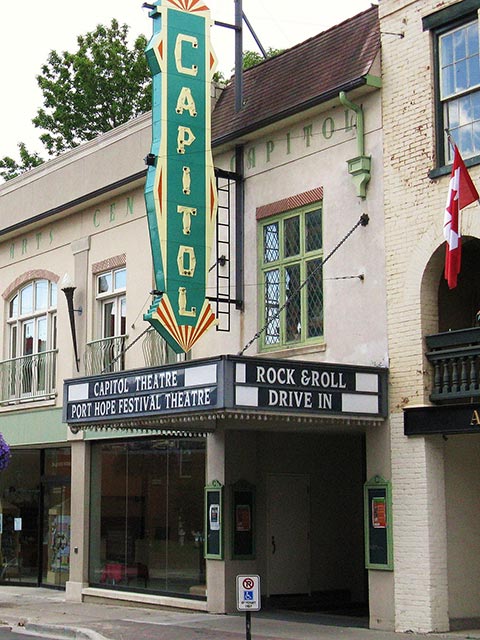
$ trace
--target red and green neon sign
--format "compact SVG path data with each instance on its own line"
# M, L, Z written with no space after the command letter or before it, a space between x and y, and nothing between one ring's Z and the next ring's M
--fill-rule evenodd
M211 83L216 63L210 40L211 17L208 7L200 0L158 0L150 14L154 23L154 32L146 52L153 79L152 142L145 193L156 288L159 292L145 317L177 353L187 352L216 320L206 295L209 262L217 212L217 197L211 145L211 108L210 99Z

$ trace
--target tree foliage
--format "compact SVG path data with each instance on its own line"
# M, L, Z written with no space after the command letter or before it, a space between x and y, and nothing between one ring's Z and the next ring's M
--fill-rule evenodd
M43 132L39 137L49 156L54 156L93 138L151 109L151 78L144 52L147 42L145 36L139 35L130 47L128 40L129 27L112 19L110 26L98 25L95 30L77 37L77 49L74 53L51 51L37 78L37 82L43 94L43 104L31 122ZM0 175L7 180L41 163L39 154L30 154L23 143L19 143L20 163L7 156L0 160Z
M255 51L249 50L243 51L242 64L244 70L248 69L264 61L265 59L262 54ZM283 52L283 49L278 49L270 47L266 50L267 58L268 59L276 56Z
M7 181L16 177L22 173L42 164L44 161L38 153L30 153L26 148L25 143L21 142L18 144L20 159L20 163L8 156L6 156L0 160L0 176L4 178Z
M49 153L56 155L113 128L151 108L151 79L144 53L147 42L145 36L138 36L130 50L128 44L128 25L120 26L114 18L109 28L99 24L95 30L77 38L78 49L75 53L51 51L47 61L36 80L43 94L43 106L32 121L35 126L47 131L39 137Z

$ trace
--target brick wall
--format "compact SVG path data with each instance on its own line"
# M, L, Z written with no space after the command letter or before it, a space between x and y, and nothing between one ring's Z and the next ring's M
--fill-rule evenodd
M437 331L437 291L443 265L443 214L448 187L449 175L431 181L429 174L435 163L433 69L431 33L422 29L422 17L454 3L450 1L418 0L380 0L382 46L385 218L389 349L391 375L390 389L392 478L394 503L395 605L395 626L398 631L412 630L422 632L448 629L448 599L446 557L446 515L444 491L443 441L430 438L408 438L403 435L403 406L427 403L431 372L424 356L424 334ZM464 233L480 236L480 216L471 208L464 213ZM470 173L478 184L480 171L476 166Z

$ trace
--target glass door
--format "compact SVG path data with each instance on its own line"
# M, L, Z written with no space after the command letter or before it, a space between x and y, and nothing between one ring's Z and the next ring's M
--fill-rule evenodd
M45 468L43 494L42 571L42 584L57 587L64 587L69 578L70 550L71 522L70 460L70 449L53 449L45 451Z

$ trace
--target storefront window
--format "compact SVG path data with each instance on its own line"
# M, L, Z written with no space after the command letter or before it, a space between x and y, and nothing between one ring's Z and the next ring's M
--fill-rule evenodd
M205 583L205 566L203 556L203 495L205 480L205 441L201 439L163 440L142 440L94 445L92 452L90 556L90 582L97 585L138 591L145 590L175 595L198 596Z
M41 451L14 451L11 461L6 470L2 471L0 478L0 582L17 582L38 584L39 561L38 544L38 532L39 512Z

